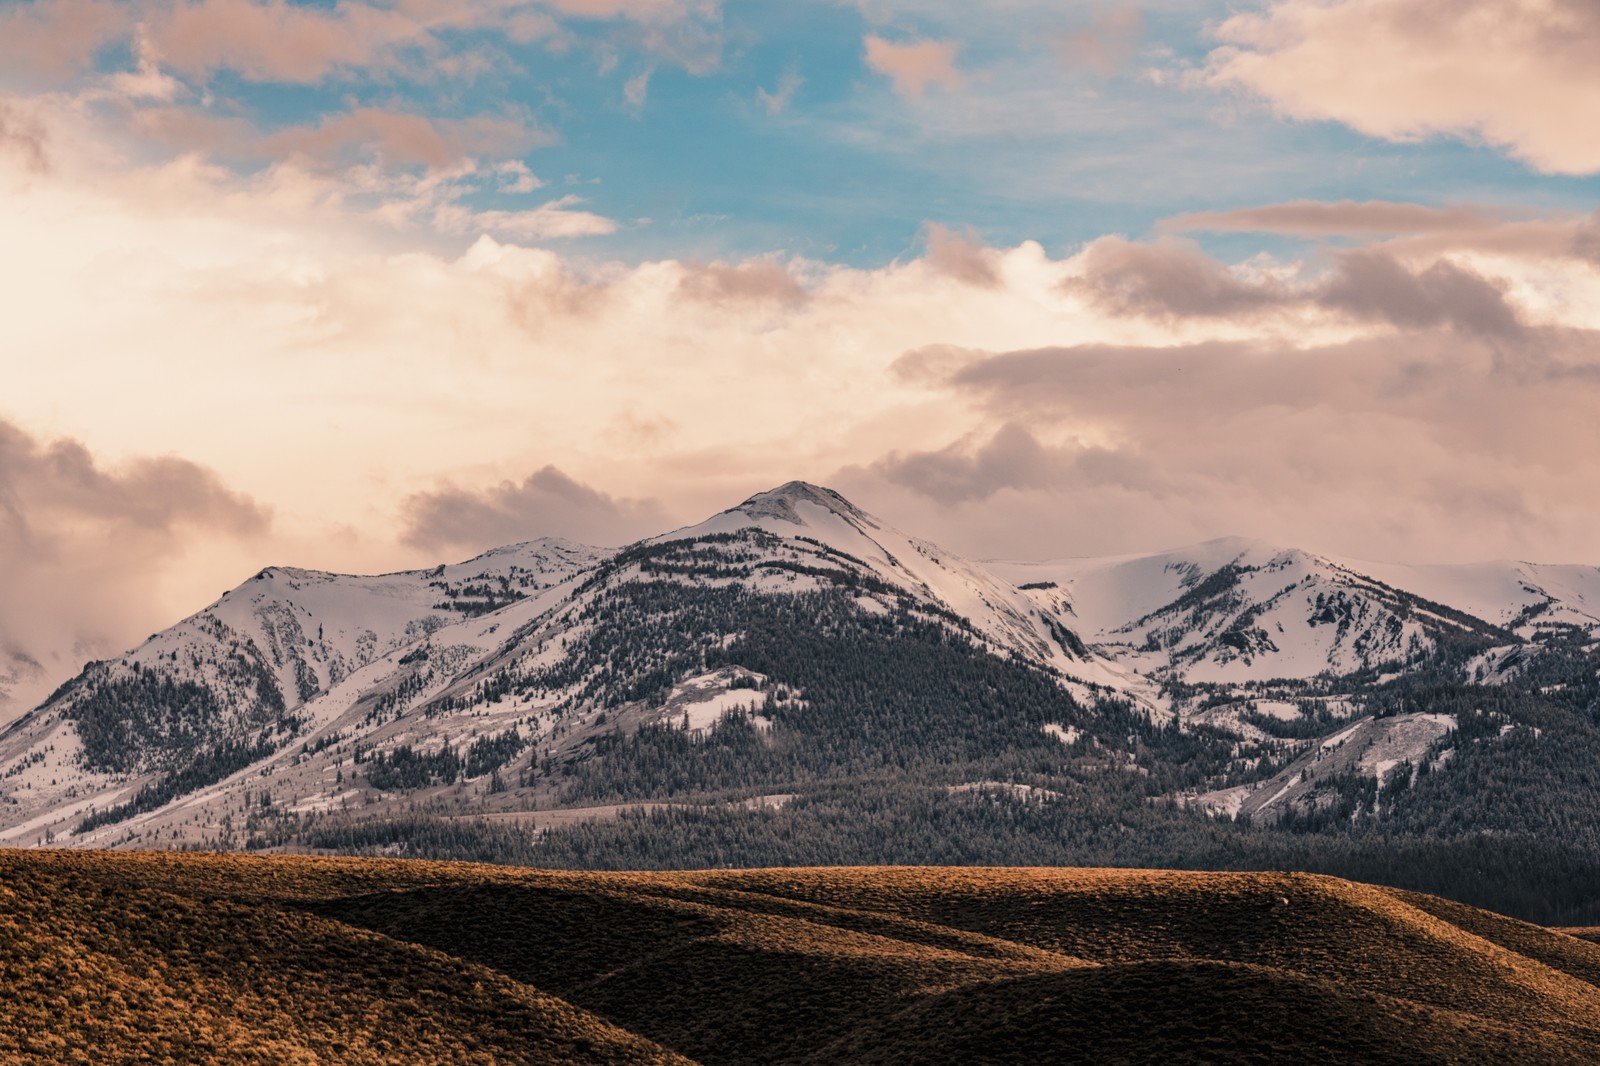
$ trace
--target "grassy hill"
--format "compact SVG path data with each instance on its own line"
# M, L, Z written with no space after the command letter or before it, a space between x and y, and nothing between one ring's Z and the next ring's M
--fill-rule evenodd
M403 860L146 853L0 852L0 1062L437 1063L1101 1063L1592 1063L1600 1060L1600 944L1428 896L1309 875L1058 869L854 868L658 873L571 873Z

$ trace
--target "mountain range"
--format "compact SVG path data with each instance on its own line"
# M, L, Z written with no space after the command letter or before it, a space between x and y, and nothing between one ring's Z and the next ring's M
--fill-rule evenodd
M537 865L642 866L859 862L1096 862L1312 869L1434 891L1545 920L1594 920L1600 856L1591 798L1600 781L1600 567L1505 562L1466 566L1370 564L1232 538L1147 556L977 563L887 525L826 488L794 481L694 525L614 550L540 539L431 569L360 578L273 565L121 657L94 662L0 734L0 844L375 852L509 860Z

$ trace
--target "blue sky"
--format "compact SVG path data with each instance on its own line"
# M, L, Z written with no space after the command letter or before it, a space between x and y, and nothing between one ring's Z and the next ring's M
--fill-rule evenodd
M245 117L263 135L364 107L438 119L506 118L532 129L540 145L503 156L522 160L544 185L525 194L486 190L468 201L484 209L515 210L565 194L618 224L615 233L573 240L578 254L632 261L648 257L731 258L775 252L867 267L917 253L925 222L971 229L997 245L1035 239L1057 252L1110 232L1139 236L1170 215L1299 199L1508 204L1532 210L1588 210L1600 188L1593 174L1543 174L1468 136L1423 136L1398 143L1364 135L1336 121L1285 121L1261 95L1204 80L1208 58L1222 44L1217 28L1238 5L1216 3L1114 4L760 3L644 5L638 18L585 19L521 5L551 20L549 35L521 42L500 22L439 30L427 48L398 47L390 62L334 66L309 85L232 69L224 61L176 74L185 86L175 103L207 115ZM910 99L865 60L871 35L893 43L951 42L960 84L932 84ZM96 55L102 76L135 65L133 37L112 39ZM1072 33L1110 39L1101 65L1059 43ZM1223 254L1245 248L1239 240L1201 237ZM333 15L357 5L297 4ZM450 73L440 57L469 66Z

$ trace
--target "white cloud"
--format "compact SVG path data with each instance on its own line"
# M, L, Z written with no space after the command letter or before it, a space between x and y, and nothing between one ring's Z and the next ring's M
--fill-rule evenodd
M1484 141L1547 173L1582 174L1600 172L1600 141L1594 135L1600 100L1600 8L1590 0L1277 0L1265 12L1233 14L1217 29L1224 46L1211 55L1203 77L1212 85L1245 89L1264 96L1282 114L1297 119L1338 121L1371 136L1400 142L1441 135Z
M732 262L601 262L545 243L614 225L568 196L512 213L475 212L470 191L525 172L469 162L401 176L370 166L332 175L285 164L245 177L191 156L158 165L141 160L68 100L0 107L1 129L26 131L0 147L0 233L6 232L0 350L13 354L0 413L38 439L79 438L109 470L148 456L181 456L274 513L273 529L249 560L370 571L424 563L458 541L550 532L561 499L585 500L590 530L688 522L793 476L838 483L899 525L926 530L973 554L1071 554L1243 531L1355 555L1594 557L1600 500L1571 488L1600 479L1593 413L1600 405L1600 269L1577 251L1590 223L1570 218L1562 232L1574 255L1484 253L1502 231L1529 240L1526 221L1365 211L1341 218L1404 220L1407 240L1461 238L1462 248L1429 250L1389 241L1277 273L1211 261L1195 246L1109 237L1062 258L1029 241L1006 249L930 224L926 254L865 270L783 256ZM183 542L187 559L225 559L242 574L241 537L204 530ZM466 500L479 520L464 529L419 521L418 498ZM215 595L216 563L163 601L193 608ZM1332 224L1303 205L1281 224Z
M769 115L778 115L786 111L799 88L805 83L796 67L790 66L783 71L773 91L769 92L764 88L757 87L757 99Z
M626 81L623 87L623 97L628 106L636 110L643 108L647 100L650 80L653 72L649 70L645 70Z

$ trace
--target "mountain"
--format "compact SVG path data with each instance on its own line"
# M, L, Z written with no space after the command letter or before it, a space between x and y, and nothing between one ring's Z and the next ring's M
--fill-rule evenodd
M33 711L0 733L0 765L4 765L0 839L24 840L30 831L53 832L90 808L125 797L127 803L145 809L280 752L289 742L316 727L309 708L324 712L388 673L385 664L432 634L533 599L605 557L605 551L559 541L542 540L495 550L461 564L373 577L353 577L285 567L268 567L202 610L152 637L120 659L93 662Z
M6 981L0 983L0 1059L63 1062L85 1047L100 1061L534 1063L807 1066L885 1063L1427 1063L1584 1064L1600 1058L1600 945L1434 897L1304 874L1084 869L906 868L743 870L603 875L380 859L0 851L0 928L6 936Z
M0 843L355 851L486 858L544 865L624 866L886 862L1032 862L1289 867L1383 880L1543 919L1600 921L1600 830L1581 816L1600 782L1600 647L1595 636L1600 570L1510 563L1453 568L1369 565L1234 539L1140 557L980 565L892 527L827 489L793 481L693 525L614 550L537 540L430 570L360 578L273 566L123 657L93 664L0 735Z
M1374 577L1371 568L1231 537L1176 551L1149 556L993 565L993 569L1049 601L1064 594L1087 639L1102 652L1142 674L1181 684L1240 685L1277 679L1307 679L1322 674L1342 675L1402 668L1435 654L1443 643L1516 644L1519 638L1481 616ZM1436 580L1421 583L1432 591L1457 591L1460 586L1435 570ZM1482 610L1490 601L1479 599L1472 605ZM1395 568L1385 568L1398 576L1411 576Z

